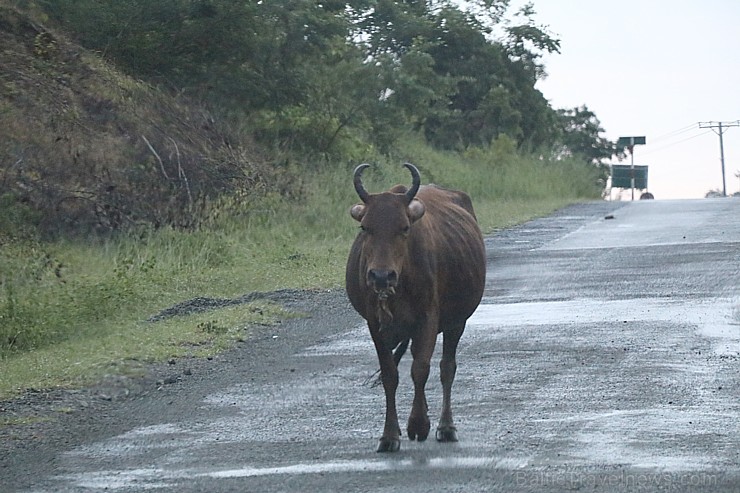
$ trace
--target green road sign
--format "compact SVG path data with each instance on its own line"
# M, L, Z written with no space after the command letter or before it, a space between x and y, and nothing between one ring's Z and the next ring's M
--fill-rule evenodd
M612 188L632 188L631 177L632 179L632 167L629 165L612 165ZM635 189L648 189L648 166L644 165L640 166L635 165L634 167Z
M646 136L633 136L631 137L619 137L617 144L620 147L624 147L634 145L646 145Z

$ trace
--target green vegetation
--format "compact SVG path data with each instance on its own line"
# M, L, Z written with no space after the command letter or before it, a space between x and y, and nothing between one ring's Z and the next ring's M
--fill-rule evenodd
M194 297L232 298L255 291L341 287L345 259L356 228L347 211L357 199L351 183L352 168L361 162L373 163L364 180L370 191L410 180L401 163L408 160L420 168L423 182L458 188L470 193L485 233L546 213L573 201L599 198L605 181L602 161L619 150L603 138L597 117L585 107L555 110L534 86L545 72L539 57L559 50L559 42L534 22L531 6L509 16L506 0L457 2L359 1L348 2L208 0L0 0L0 191L0 399L28 388L85 385L110 372L137 374L148 361L210 354L248 336L251 324L268 324L290 315L270 303L253 303L155 322L145 321L164 308Z
M0 398L22 389L86 384L111 371L126 372L146 361L158 361L177 356L205 356L226 347L235 340L248 337L250 323L271 323L288 315L268 303L238 305L201 314L147 323L147 318L174 304L197 296L234 298L249 292L288 288L341 288L344 264L356 228L347 211L358 200L351 184L351 169L307 176L304 185L308 199L302 204L285 201L264 202L264 209L250 209L242 216L232 213L217 220L207 229L189 232L168 228L89 243L69 240L42 243L22 241L6 244L0 252L3 291L0 296ZM418 164L425 180L470 190L483 229L487 232L543 214L573 201L598 197L598 189L592 185L597 171L581 162L562 161L550 163L492 150L461 159L430 150ZM407 173L397 164L380 163L367 172L366 185L370 190L384 189L394 183L408 183Z

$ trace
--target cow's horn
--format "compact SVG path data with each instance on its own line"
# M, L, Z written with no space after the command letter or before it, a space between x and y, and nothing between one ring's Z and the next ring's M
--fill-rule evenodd
M359 197L363 202L367 202L369 195L362 183L361 175L366 168L370 167L370 165L365 163L357 166L354 172L354 186L357 193Z
M413 199L418 191L420 186L420 175L418 169L412 164L407 162L404 165L410 172L412 176L412 185L410 189L406 192L406 196L410 204Z

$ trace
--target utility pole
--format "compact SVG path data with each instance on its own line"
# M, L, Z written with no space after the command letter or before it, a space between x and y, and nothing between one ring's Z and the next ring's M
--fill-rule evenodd
M708 128L714 131L719 136L720 144L720 151L722 175L723 191L723 197L727 196L726 190L725 167L724 154L723 139L723 135L727 128L740 126L740 120L732 122L716 122L712 121L708 122L699 122L699 128Z

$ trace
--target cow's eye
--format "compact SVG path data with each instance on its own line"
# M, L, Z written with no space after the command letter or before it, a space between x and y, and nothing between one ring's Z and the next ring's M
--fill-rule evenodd
M369 230L366 226L362 225L359 225L360 229L364 232L369 232Z
M402 234L404 235L408 235L410 232L410 226L406 225L402 230Z

